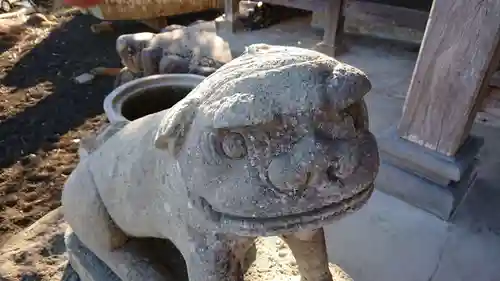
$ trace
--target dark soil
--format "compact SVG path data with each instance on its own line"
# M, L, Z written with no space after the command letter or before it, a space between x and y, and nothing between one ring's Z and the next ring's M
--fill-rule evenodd
M123 23L115 24L115 31L101 34L92 34L89 25L100 21L90 16L78 15L58 18L60 24L54 28L43 41L35 45L20 42L0 54L0 244L10 235L29 225L51 210L59 206L61 189L66 179L77 163L78 142L82 136L98 129L105 121L102 104L104 98L112 89L114 77L98 77L89 84L85 85L75 84L73 78L98 66L120 67L120 62L115 51L115 40L119 34L144 31L148 28L138 23ZM42 37L44 28L38 28Z
M4 41L5 35L0 32L0 245L11 235L28 226L52 210L60 206L61 189L67 178L78 162L79 139L99 129L106 121L102 104L105 97L113 88L114 77L98 77L89 84L84 85L75 83L73 78L100 66L109 67L122 67L115 49L115 41L120 34L153 31L139 22L113 22L113 31L97 34L91 32L90 25L101 22L91 15L73 15L57 16L54 20L58 24L53 27L28 27L22 30L27 36L15 36L16 40ZM168 18L169 24L187 25L197 20L214 20L222 11L212 11L173 16Z
M52 210L60 206L60 197L63 184L78 162L79 139L99 129L106 121L102 104L105 97L113 89L114 77L98 77L89 84L84 85L75 83L73 78L100 66L107 67L122 67L115 49L115 42L117 37L122 34L148 31L155 32L139 22L131 21L113 22L113 31L97 34L91 32L90 26L101 21L89 15L72 15L56 16L57 26L51 27L28 27L26 31L27 35L21 41L2 44L2 34L0 34L0 245L11 235L28 226ZM197 20L214 20L222 11L209 11L168 17L169 24L187 25Z

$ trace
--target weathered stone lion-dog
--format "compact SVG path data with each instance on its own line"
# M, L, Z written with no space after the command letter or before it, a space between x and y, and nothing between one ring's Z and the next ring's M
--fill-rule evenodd
M187 26L175 25L167 26L158 33L144 32L129 34L124 34L118 37L116 41L116 50L125 68L122 69L115 82L115 87L137 78L156 74L177 73L188 73L208 76L214 72L220 67L233 59L229 45L222 37L218 36L215 23L199 20Z
M379 163L376 141L368 129L368 117L363 97L372 87L364 72L318 52L295 47L256 44L248 47L242 55L220 68L171 108L130 122L79 163L67 181L62 196L65 218L82 243L123 280L166 280L162 273L147 269L147 263L133 257L122 247L129 237L152 237L170 239L185 258L190 281L233 281L241 279L240 259L256 236L281 235L290 247L297 261L303 280L326 281L333 279L328 268L323 226L359 209L370 198Z

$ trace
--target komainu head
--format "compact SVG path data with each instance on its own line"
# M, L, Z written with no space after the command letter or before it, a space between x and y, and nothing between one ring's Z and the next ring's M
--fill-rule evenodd
M371 195L379 163L377 145L368 128L368 117L363 97L372 87L365 74L359 70L318 52L299 48L258 44L251 46L238 58L225 65L205 80L184 99L167 112L158 130L155 142L156 147L168 150L177 160L193 206L208 220L222 229L245 235L269 235L321 226L361 207Z

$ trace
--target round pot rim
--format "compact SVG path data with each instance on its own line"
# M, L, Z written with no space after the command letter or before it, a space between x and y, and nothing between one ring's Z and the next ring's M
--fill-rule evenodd
M110 123L125 122L130 122L131 120L126 119L121 113L123 103L130 98L139 95L146 90L164 87L186 87L194 89L207 77L194 74L156 74L132 80L123 84L116 88L104 98L103 105L104 111Z

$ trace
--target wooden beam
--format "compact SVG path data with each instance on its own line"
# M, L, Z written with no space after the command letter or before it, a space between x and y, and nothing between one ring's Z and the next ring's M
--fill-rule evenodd
M335 56L337 43L340 35L341 36L343 29L343 14L344 0L326 0L327 6L326 11L327 11L326 15L327 17L326 22L324 28L324 35L322 43L323 52L333 57Z
M236 19L238 15L239 11L239 0L224 0L225 23L225 28L232 32L235 32L237 28L236 25L237 24Z
M408 140L448 156L454 156L469 133L476 113L480 106L478 101L482 96L480 92L487 89L483 86L488 84L492 71L491 62L495 60L496 52L500 37L500 0L435 0L431 12L417 62L404 106L403 116L398 127L398 132L400 136Z

